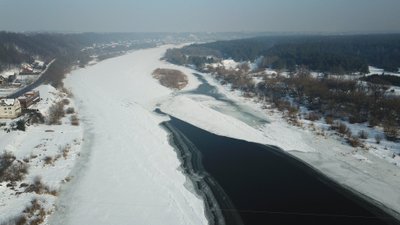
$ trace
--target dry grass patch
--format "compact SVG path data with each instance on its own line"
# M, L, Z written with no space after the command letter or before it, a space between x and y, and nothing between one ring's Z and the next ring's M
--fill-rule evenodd
M12 225L10 224L17 225L38 225L43 224L46 218L47 214L47 213L44 207L42 206L43 202L42 202L37 199L33 199L30 205L25 207L25 208L21 215L14 219L10 221L1 223L3 225Z
M25 191L24 192L28 193L32 193L33 192L37 194L46 194L56 196L58 195L58 191L54 189L51 189L50 187L43 183L43 182L40 176L36 176L33 180L33 183L26 187Z
M159 80L160 84L164 86L172 89L176 89L180 90L184 88L188 83L188 79L186 75L182 72L178 70L158 68L159 69L154 70L152 74L154 78Z

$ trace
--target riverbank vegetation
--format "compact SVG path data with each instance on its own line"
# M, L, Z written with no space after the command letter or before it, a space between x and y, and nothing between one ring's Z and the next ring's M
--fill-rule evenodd
M183 88L188 84L188 80L187 75L178 70L171 69L157 68L158 69L154 70L152 74L155 79L159 80L160 84L168 88L181 90Z
M231 89L239 90L247 97L253 97L272 105L286 114L290 123L294 125L300 125L299 119L304 119L312 121L323 119L330 125L330 129L335 131L346 139L350 145L356 147L362 145L362 140L366 138L366 132L353 133L347 127L346 123L352 124L356 123L382 128L386 139L392 141L398 141L400 134L400 96L387 93L388 89L399 84L399 77L386 75L360 76L368 72L368 65L374 65L396 72L400 56L400 35L359 35L360 36L294 37L271 37L219 42L197 45L193 45L179 49L172 49L168 51L165 57L168 61L183 65L191 64L201 71L210 73L223 84L230 85ZM231 58L242 62L233 68L228 68L222 63L225 58ZM252 61L256 59L256 69L251 69L247 60ZM380 143L382 136L376 136L376 143ZM384 63L379 57L387 59ZM275 72L267 74L267 70ZM328 76L335 73L337 76Z
M288 117L296 124L298 119L301 115L300 107L305 107L308 111L304 118L311 121L319 120L322 116L332 124L331 129L336 130L340 133L352 139L352 145L356 145L353 136L345 126L345 124L336 124L331 121L335 120L346 121L350 123L366 123L369 127L382 126L387 140L397 141L400 134L399 130L400 126L400 97L396 96L385 96L387 86L369 82L365 83L354 80L349 80L337 78L318 78L312 77L310 72L306 70L300 70L288 77L284 76L276 76L258 75L258 83L254 82L252 76L242 70L238 70L231 72L224 69L216 69L213 73L218 80L225 84L230 84L232 88L242 91L244 96L255 97L261 100L272 103L279 111L287 112ZM362 137L366 135L359 135Z

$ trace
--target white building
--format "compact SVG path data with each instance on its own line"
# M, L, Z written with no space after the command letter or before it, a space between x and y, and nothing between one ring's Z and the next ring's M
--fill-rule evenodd
M22 111L20 102L16 99L0 99L0 119L12 119L17 117L21 115Z

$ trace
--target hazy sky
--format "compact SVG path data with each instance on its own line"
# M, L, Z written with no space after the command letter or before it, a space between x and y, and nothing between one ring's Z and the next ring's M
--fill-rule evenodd
M164 32L227 31L317 32L400 32L400 0L142 0L20 0L0 0L0 30L17 31L67 31L78 32L85 31L104 32L121 31L125 32L158 31Z

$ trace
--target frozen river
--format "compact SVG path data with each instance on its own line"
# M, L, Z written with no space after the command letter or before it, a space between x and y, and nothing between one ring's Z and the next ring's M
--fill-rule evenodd
M152 70L164 64L158 60L166 50L166 46L157 48L137 51L120 57L104 61L94 66L78 70L69 75L65 82L67 87L72 89L79 108L79 113L85 129L85 144L81 161L75 170L72 181L62 192L58 206L58 210L51 220L51 224L63 224L80 225L95 224L99 225L120 224L207 224L203 201L190 191L190 183L179 169L180 163L173 148L168 144L168 134L158 125L166 119L152 112L152 102L163 96L169 95L172 91L161 86L150 75Z
M67 77L65 84L74 94L81 120L85 129L85 140L80 161L72 172L73 179L62 191L55 215L50 220L51 224L208 224L204 199L195 190L193 183L184 174L179 157L169 142L169 133L159 125L170 118L156 113L154 109L159 107L165 112L193 125L216 134L257 143L277 145L286 150L299 150L304 153L290 153L302 157L312 157L318 146L309 143L312 138L275 122L269 124L269 119L259 111L252 111L251 107L232 99L225 93L216 93L217 89L204 80L200 75L194 75L192 70L159 61L168 46L136 51L123 56L107 60L90 67L74 71ZM151 75L153 70L160 67L165 68L179 69L188 75L190 85L180 92L175 92L160 85ZM315 165L330 165L322 168L335 177L337 172L345 169L353 179L345 182L355 182L370 176L350 167L338 167L342 162L324 164L319 160ZM388 194L395 193L396 181L388 183L381 181L372 183L384 188ZM383 197L384 201L397 205L396 199ZM326 156L332 161L332 156L323 152L319 156L323 161ZM353 214L370 218L374 216L367 214ZM363 186L364 190L373 190L373 186ZM241 178L234 175L229 178L236 178L241 184ZM329 146L336 147L336 143L329 142ZM291 183L290 179L285 181L287 186ZM219 155L230 155L227 151ZM342 213L340 212L322 212L324 213ZM291 138L283 138L282 134ZM305 213L313 212L306 209ZM286 193L286 198L292 196ZM379 192L370 192L375 195ZM269 212L274 212L272 207Z

